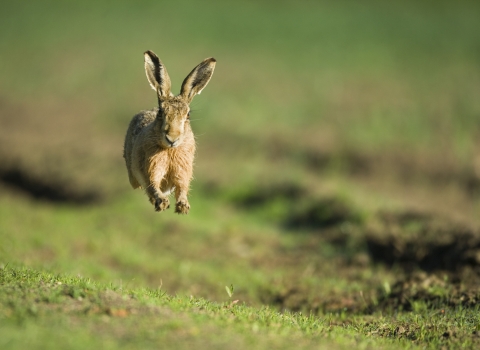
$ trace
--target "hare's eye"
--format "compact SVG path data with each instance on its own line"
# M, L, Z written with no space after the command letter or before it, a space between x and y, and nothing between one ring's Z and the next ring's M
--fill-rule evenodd
M187 120L191 119L190 118L190 112L188 112L187 115Z

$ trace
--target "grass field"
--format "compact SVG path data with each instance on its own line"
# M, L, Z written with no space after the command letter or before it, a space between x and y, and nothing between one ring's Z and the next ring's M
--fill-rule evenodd
M121 2L4 1L0 5L0 315L0 345L1 349L46 348L185 348L212 349L477 348L480 344L479 298L480 266L480 8L474 1L447 2L391 1L237 1ZM143 193L131 190L122 156L123 138L131 117L140 110L155 107L156 99L145 78L142 53L147 49L156 52L168 68L175 92L188 72L203 59L212 55L218 61L214 76L205 91L192 102L192 122L198 149L188 217L175 215L172 210L156 214Z

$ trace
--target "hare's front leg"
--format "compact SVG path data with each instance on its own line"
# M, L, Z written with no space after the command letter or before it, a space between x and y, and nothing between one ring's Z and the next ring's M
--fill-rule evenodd
M175 184L175 192L176 202L175 213L182 214L188 214L190 207L187 197L191 179L191 175L187 174L183 174L181 175L177 175L177 180Z
M187 189L183 189L179 187L175 188L175 193L177 200L176 202L175 213L182 214L188 214L190 207L187 196L188 191L188 187Z
M156 171L150 174L148 187L146 187L146 191L151 203L155 206L155 211L159 212L169 208L170 206L169 202L168 195L163 194L160 189L160 185L165 175L165 170L161 169L157 169Z

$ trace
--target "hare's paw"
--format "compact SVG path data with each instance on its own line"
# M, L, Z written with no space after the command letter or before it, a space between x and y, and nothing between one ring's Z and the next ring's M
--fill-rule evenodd
M155 204L155 211L159 212L167 209L170 207L169 200L168 198L157 198L155 201L154 206Z
M183 201L178 201L176 204L175 213L182 214L188 214L190 207L189 203L185 200L186 201L181 200Z

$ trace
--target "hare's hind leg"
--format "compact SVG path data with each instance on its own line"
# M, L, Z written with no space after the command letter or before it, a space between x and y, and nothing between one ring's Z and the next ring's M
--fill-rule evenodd
M133 188L134 189L138 189L136 188L141 187L140 183L139 183L130 170L128 170L128 174L130 183Z

